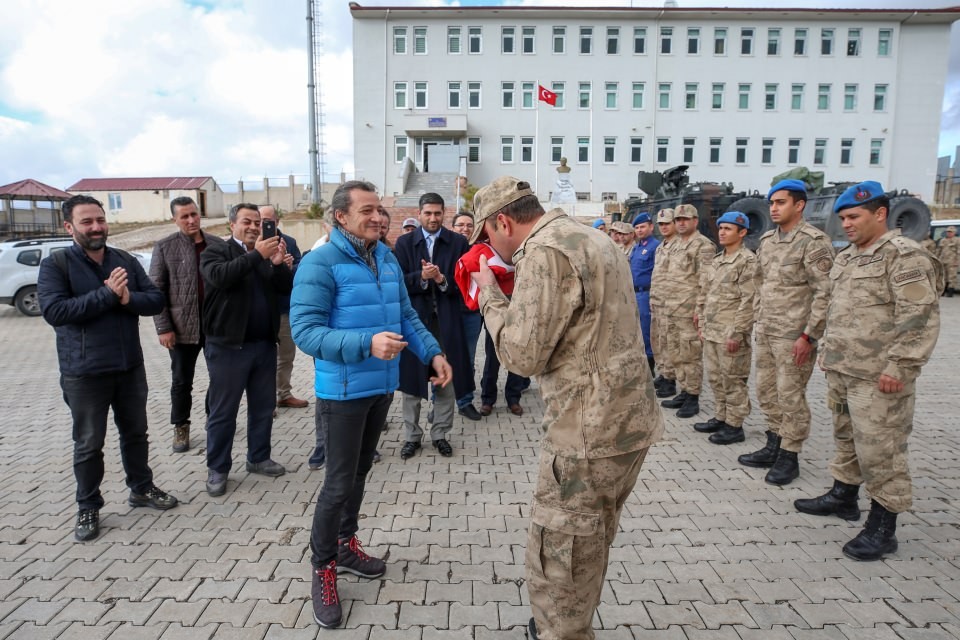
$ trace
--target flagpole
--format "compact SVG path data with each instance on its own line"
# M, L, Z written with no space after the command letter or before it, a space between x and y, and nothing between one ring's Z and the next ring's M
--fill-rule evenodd
M540 91L540 85L539 80L536 81L537 91L537 98L534 105L536 110L535 115L535 135L534 150L535 154L534 158L535 168L535 179L534 192L539 195L539 149L541 141L539 135L539 113Z
M590 146L588 150L589 162L589 179L590 199L592 200L593 195L594 177L593 169L594 163L594 151L596 147L594 136L594 103L592 85L591 86L591 90L589 118L589 141Z

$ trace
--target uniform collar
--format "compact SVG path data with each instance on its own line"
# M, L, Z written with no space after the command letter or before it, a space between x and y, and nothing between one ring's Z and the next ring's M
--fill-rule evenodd
M882 235L873 243L864 249L862 251L852 245L854 254L859 256L874 255L881 246L893 238L901 235L901 230L896 228L889 230Z
M563 209L555 208L544 214L537 222L511 258L511 262L516 265L518 260L522 259L525 251L526 243L548 224L562 217L567 217L566 213Z
M807 224L804 219L801 218L797 225L781 239L781 235L779 226L774 228L773 239L774 242L781 242L786 243L791 242L798 232Z

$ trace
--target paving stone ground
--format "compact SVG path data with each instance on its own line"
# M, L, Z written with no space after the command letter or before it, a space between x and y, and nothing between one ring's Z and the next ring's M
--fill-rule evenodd
M451 439L456 455L443 459L429 446L408 462L399 460L399 402L394 405L381 447L384 458L370 476L360 535L369 552L386 556L389 570L379 581L340 580L346 618L341 631L319 631L310 617L308 539L314 501L324 474L306 469L313 440L313 410L281 409L274 428L274 457L290 471L278 480L249 475L243 469L245 440L238 435L228 495L211 499L205 492L201 396L207 385L203 365L198 372L192 451L173 455L168 417L169 360L148 320L141 324L150 387L151 461L158 485L181 498L181 506L166 513L128 507L114 431L108 437L101 538L85 545L73 541L74 510L70 420L60 394L52 329L41 320L0 308L0 563L0 638L163 639L185 638L294 639L320 636L362 640L524 639L529 610L522 563L543 406L535 389L524 395L525 416L513 417L501 403L492 417L476 423L457 418ZM757 408L747 422L748 442L724 448L712 445L690 428L692 421L669 416L665 439L651 451L623 515L594 628L602 640L938 639L960 637L959 418L960 299L943 299L943 327L937 350L919 382L915 431L911 441L915 510L900 518L900 552L882 562L859 563L843 558L840 548L863 524L796 514L793 499L820 494L831 482L826 467L833 449L822 374L815 374L808 392L814 416L813 433L802 455L802 477L786 489L765 485L762 471L739 467L735 457L762 445L762 423ZM312 364L302 353L295 363L296 394L311 396ZM712 400L705 394L701 419L708 418Z

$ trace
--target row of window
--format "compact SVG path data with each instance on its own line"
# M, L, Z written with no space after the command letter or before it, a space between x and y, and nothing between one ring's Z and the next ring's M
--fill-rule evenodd
M740 27L738 31L727 27L713 27L711 40L707 39L706 29L698 27L686 27L684 40L680 27L662 26L658 30L657 54L668 55L683 51L688 55L701 55L705 47L712 50L712 55L728 55L728 39L736 35L739 55L754 56L761 43L761 29L756 27ZM778 56L789 53L791 42L793 56L808 56L817 43L820 56L833 56L836 52L840 30L832 27L819 29L819 42L814 42L815 30L803 27L792 28L792 41L788 39L787 30L779 27L765 28L765 51L767 56ZM632 54L642 55L648 53L648 27L632 27L632 41L629 28L605 27L604 52L609 55L618 55L626 48L632 48ZM456 55L465 51L470 54L483 54L483 26L446 26L446 53ZM536 54L536 26L500 26L500 54ZM414 55L428 55L428 26L394 26L393 31L393 52L400 56L409 53L408 37L412 35ZM575 46L578 53L588 55L595 53L594 37L603 38L604 28L583 26L569 31L576 36ZM845 53L848 57L860 56L865 30L858 27L846 28ZM568 30L567 26L552 26L549 46L552 54L565 54L568 50L567 42ZM883 28L877 31L876 53L880 58L892 55L893 29Z
M534 109L537 98L537 83L530 81L502 81L500 89L500 107L504 109ZM482 109L482 83L478 81L447 81L446 104L447 109L462 109L465 103L468 109ZM397 109L429 109L428 81L396 81L394 85L393 105ZM701 104L701 87L699 83L682 83L682 109L697 110ZM620 82L603 82L603 109L620 109ZM647 83L633 81L629 86L629 108L635 110L645 109ZM845 83L843 87L842 108L844 112L857 112L860 88L857 83ZM763 88L763 110L774 111L779 108L780 83L764 83ZM816 111L828 111L832 109L833 84L821 83L816 88ZM727 88L726 82L710 83L709 96L709 109L723 110ZM790 111L803 111L807 89L805 83L791 83L789 97ZM656 83L657 110L672 109L673 82ZM592 109L593 82L578 82L576 107L580 109ZM752 83L736 83L736 109L741 110L751 109ZM888 84L873 84L872 107L873 112L886 111ZM549 85L556 96L555 108L565 109L566 82L553 82ZM466 101L463 95L466 88ZM412 89L412 100L409 94Z
M504 164L516 163L531 164L535 162L535 136L500 136L500 162ZM655 137L655 162L659 164L671 164L677 160L670 157L671 137ZM697 138L684 136L681 140L681 163L692 164L698 161ZM800 165L803 148L803 138L788 138L785 159L787 165ZM722 163L724 137L709 137L706 160L710 164ZM602 137L602 163L613 164L617 162L618 137ZM839 166L853 166L855 139L844 138L839 141ZM584 164L591 163L591 140L589 136L577 136L575 162ZM777 138L760 138L760 165L773 165ZM828 154L828 138L817 138L813 142L812 166L826 165ZM643 163L644 137L628 137L628 163ZM739 165L748 164L750 137L736 137L734 141L734 162ZM472 163L482 163L482 137L467 137L467 162ZM870 139L868 160L869 166L880 166L882 161L884 138ZM553 135L550 139L549 162L558 164L564 155L565 137ZM394 136L394 160L399 164L408 156L408 136Z

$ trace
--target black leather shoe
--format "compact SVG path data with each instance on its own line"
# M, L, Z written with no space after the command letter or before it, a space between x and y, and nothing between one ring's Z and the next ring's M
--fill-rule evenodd
M99 509L81 509L78 512L75 528L75 539L82 542L94 539L99 535Z
M675 380L664 379L660 386L656 392L656 396L660 398L667 398L676 395L676 384Z
M698 414L700 410L699 405L699 395L689 394L682 405L676 413L677 417L682 418L689 418Z
M167 510L177 506L178 502L177 498L166 493L155 486L151 485L144 494L138 494L132 491L129 495L128 500L128 504L133 507L149 507L160 510Z
M653 380L653 384L655 389L659 390L666 379L664 378L662 374L660 374Z
M781 486L789 484L795 479L799 477L799 466L796 452L788 451L779 448L777 459L764 478L766 483Z
M678 395L673 398L666 400L661 401L661 406L665 408L678 409L682 406L686 400L688 396L687 392L681 391Z
M405 460L411 458L421 447L421 442L406 441L403 445L400 451L400 455L401 459Z
M876 501L872 501L869 515L864 528L856 537L843 546L842 551L846 556L859 561L873 561L882 559L886 554L895 553L898 548L898 542L895 536L898 515L887 510Z
M742 427L735 427L725 424L721 429L710 435L709 440L712 444L727 445L745 441L745 436Z
M757 468L770 468L776 461L781 441L781 437L770 430L766 431L767 443L762 449L748 454L744 454L738 457L738 462L746 466Z
M723 427L726 423L715 418L710 418L707 422L695 423L693 426L694 430L700 433L714 433Z
M459 413L463 416L470 420L477 421L481 420L481 415L477 409L471 404L469 404L459 409Z
M816 498L795 500L794 505L798 511L812 515L823 516L834 515L849 521L856 521L860 519L861 513L858 502L859 485L851 485L835 480L832 488L825 494Z
M453 454L453 449L451 445L445 439L441 438L433 441L433 445L443 457L451 457Z

